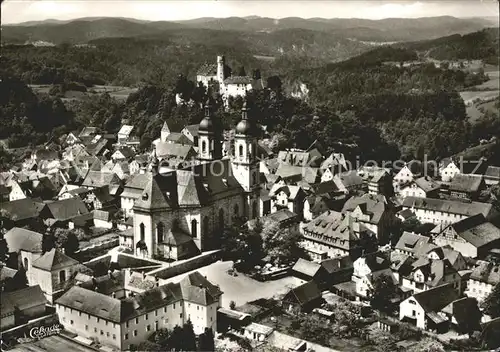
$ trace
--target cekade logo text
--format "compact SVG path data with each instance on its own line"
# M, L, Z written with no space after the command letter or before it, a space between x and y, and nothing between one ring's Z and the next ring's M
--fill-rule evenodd
M55 324L47 328L43 326L31 328L29 332L29 337L19 338L18 337L18 342L21 343L31 342L32 341L41 339L49 336L58 334L60 333L62 329L60 325L59 324Z

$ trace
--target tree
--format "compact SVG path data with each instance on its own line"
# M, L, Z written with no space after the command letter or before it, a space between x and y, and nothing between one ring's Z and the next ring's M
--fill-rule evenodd
M241 66L238 71L238 76L246 76L246 72L244 67L242 66Z
M299 244L301 237L299 233L291 230L289 228L281 229L271 224L265 224L262 232L262 236L264 239L264 248L265 254L271 258L271 261L279 263L288 262L292 263L296 262L299 258L310 259L307 253Z
M236 304L234 300L232 300L229 305L230 309L233 310L236 308Z
M193 324L192 324L191 320L188 320L183 326L182 330L183 342L183 350L186 351L196 351L196 336L194 332Z
M42 253L44 253L48 252L54 248L56 248L56 240L53 234L51 233L45 233L42 238Z
M495 285L495 286L488 296L485 298L482 304L482 308L484 309L484 313L491 316L494 320L494 318L500 317L500 283L499 283Z
M0 233L0 262L6 262L8 258L9 250L8 245L4 237L3 238L3 233Z
M184 340L183 328L177 325L176 325L172 331L171 335L170 336L168 344L169 348L174 350L179 351L183 350L184 345L183 338Z
M68 229L61 229L59 228L54 231L55 243L57 248L64 249L65 253L70 256L74 254L79 248L79 240L74 230Z
M211 328L205 328L205 331L199 337L199 351L203 351L203 352L207 351L209 352L211 351L215 351L215 347L214 336L213 332Z
M391 303L391 299L397 295L397 286L394 282L392 276L387 275L383 274L373 280L373 288L369 291L370 303L373 308L381 311L387 313L391 313L394 307Z
M169 344L169 340L171 336L171 335L168 329L158 329L152 336L152 338L153 342L154 342L162 347L162 349L166 350L168 348Z

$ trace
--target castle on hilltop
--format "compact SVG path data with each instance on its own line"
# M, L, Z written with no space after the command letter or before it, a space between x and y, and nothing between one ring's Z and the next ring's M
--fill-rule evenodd
M241 76L232 75L232 70L226 63L224 55L217 56L217 64L205 64L198 70L196 78L197 82L203 83L207 88L213 85L213 83L218 83L220 93L226 103L230 96L235 97L240 96L245 97L248 91L262 89L264 88L260 72L260 70L253 70L252 76L245 75Z

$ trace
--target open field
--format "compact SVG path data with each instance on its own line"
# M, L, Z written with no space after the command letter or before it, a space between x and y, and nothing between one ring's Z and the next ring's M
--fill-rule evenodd
M94 352L95 350L84 346L58 335L53 335L34 342L25 343L17 346L9 351L16 352L60 352L64 351L85 352Z
M287 277L276 280L264 282L257 281L244 275L239 273L236 277L231 276L225 272L233 266L232 262L223 262L219 261L208 266L195 270L206 276L208 280L214 284L219 285L224 294L222 296L222 306L228 308L231 301L235 301L237 306L262 298L270 298L276 295L284 294L292 288L300 285L301 283L299 279L292 277ZM169 282L179 282L183 277L190 273L186 273L170 279Z
M67 91L62 99L64 101L80 99L87 95L109 93L111 97L113 97L119 100L126 100L130 94L137 91L137 88L126 87L122 86L117 86L98 85L88 88L87 93L72 91ZM39 85L33 84L28 87L32 88L35 93L44 94L48 94L52 86L50 85Z
M469 122L473 124L478 121L482 118L484 114L480 109L484 109L484 111L487 111L498 112L498 108L495 107L495 105L498 100L499 99L495 100L494 100L471 105L466 107L466 111L468 116L469 116Z

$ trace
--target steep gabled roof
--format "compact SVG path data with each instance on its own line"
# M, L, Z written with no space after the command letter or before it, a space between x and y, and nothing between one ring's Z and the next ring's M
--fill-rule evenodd
M83 200L79 196L55 201L47 203L46 207L50 212L52 218L58 221L64 221L69 220L75 217L89 212Z
M150 173L148 173L149 180L140 197L135 201L134 205L134 209L154 210L155 209L166 209L170 207L166 199L163 191L161 190L156 178Z
M451 191L470 192L476 192L479 190L483 180L483 175L465 174L457 174L451 181L449 188Z
M39 285L35 285L37 286L32 286L19 290L11 292L3 292L0 296L0 314L2 317L14 314L16 308L22 312L31 308L48 303Z
M439 312L449 304L459 298L459 295L457 291L453 286L454 285L450 283L432 288L428 290L413 295L413 297L422 307L426 313L435 312Z
M33 262L33 267L35 267L47 271L53 271L70 266L79 264L78 261L66 255L58 250L54 248L51 251L47 252Z
M188 301L199 304L204 305L208 305L213 303L219 298L222 293L219 287L214 285L198 272L196 272L186 275L180 282L181 289L183 298Z
M283 299L283 301L288 301L286 302L294 301L302 306L315 300L321 297L321 292L317 285L315 281L310 281L295 288L293 288L287 293Z
M469 217L450 225L456 232L459 236L477 248L488 244L494 241L500 240L500 229L486 220L482 213Z

